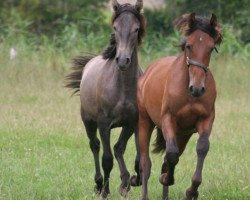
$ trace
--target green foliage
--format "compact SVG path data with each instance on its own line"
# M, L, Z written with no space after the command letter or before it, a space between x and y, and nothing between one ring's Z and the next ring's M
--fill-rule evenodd
M77 51L99 53L107 46L111 31L110 23L111 11L103 5L106 1L97 0L93 1L89 0L81 0L67 1L57 0L50 2L47 0L8 0L0 2L0 43L5 43L10 46L21 48L30 48L36 50L50 48L51 51L62 53L72 51L72 47ZM224 35L224 40L220 48L220 54L228 54L238 56L245 58L250 56L250 49L248 40L243 38L249 38L249 17L247 17L247 5L242 9L243 0L235 1L213 1L208 3L208 1L188 1L184 0L172 1L167 1L167 8L160 10L145 10L145 14L147 21L147 34L141 48L141 54L147 56L146 60L142 60L142 66L149 62L149 55L154 54L156 58L165 55L178 53L179 49L174 46L180 42L181 38L180 34L173 29L173 20L177 17L184 13L195 11L199 14L205 15L209 15L213 12L217 15L219 20L222 24ZM226 13L224 7L228 10ZM235 13L232 9L236 9Z
M65 29L65 25L73 23L76 24L80 31L86 33L92 31L100 31L100 24L103 25L102 28L106 28L104 24L105 17L98 10L98 15L96 15L97 9L102 8L105 1L97 0L92 1L90 0L83 0L65 1L57 0L53 1L45 0L14 0L10 1L0 1L0 16L1 22L0 33L5 35L11 32L11 34L22 34L24 30L33 34L40 35L45 34L49 36L54 35L60 33Z
M211 16L212 12L217 16L219 21L223 24L228 24L232 26L235 35L245 44L250 43L250 30L249 28L250 24L250 20L249 15L250 5L248 0L230 0L226 1L222 0L217 0L213 1L207 0L199 1L201 0L192 0L194 1L186 0L170 0L166 2L167 4L166 8L158 11L146 11L146 14L151 17L149 18L150 26L153 31L157 31L164 34L173 32L172 21L177 17L185 13L195 12L197 14L205 16Z

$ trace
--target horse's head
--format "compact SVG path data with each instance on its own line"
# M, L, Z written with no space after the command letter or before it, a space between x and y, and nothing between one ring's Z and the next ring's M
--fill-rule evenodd
M211 54L213 50L217 51L216 44L220 44L222 40L222 37L219 24L217 22L217 18L213 13L211 19L202 18L204 17L195 16L195 13L187 14L182 16L178 19L175 22L176 27L181 30L185 37L181 46L184 52L185 57L186 61L186 64L189 68L189 89L191 96L198 97L204 94L206 89L206 80L210 59Z
M116 0L112 0L112 4L114 11L112 22L113 27L114 31L114 37L116 45L116 51L115 60L120 70L124 71L130 66L132 54L135 49L140 42L145 31L145 21L143 15L141 14L141 10L143 6L142 0L137 0L136 4L133 6L129 4L120 5Z

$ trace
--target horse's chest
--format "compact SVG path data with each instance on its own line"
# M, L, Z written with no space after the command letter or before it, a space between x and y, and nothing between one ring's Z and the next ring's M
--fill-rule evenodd
M184 106L176 112L176 115L177 125L181 130L184 129L191 129L195 128L196 124L200 118L206 116L207 112L207 111L203 105L199 103L191 103L193 104L188 104Z
M122 118L126 118L130 116L133 117L134 114L135 116L136 108L136 107L134 103L129 101L118 101L113 110L113 112L112 110L114 116L122 116Z

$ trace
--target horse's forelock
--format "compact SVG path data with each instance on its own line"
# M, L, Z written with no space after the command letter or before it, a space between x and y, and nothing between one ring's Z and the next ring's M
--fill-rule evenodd
M114 12L112 18L112 25L116 19L124 12L130 12L134 14L139 21L140 25L140 28L138 34L138 44L141 44L143 36L145 35L145 30L146 22L143 14L135 8L136 7L131 5L131 4L122 4L124 5L119 5L115 11ZM112 33L111 36L109 46L104 50L103 55L102 53L104 59L111 59L115 57L116 53L116 42L114 33Z
M174 23L175 27L179 30L180 30L183 35L188 36L197 30L200 30L207 33L208 34L213 38L214 38L216 44L220 44L222 41L223 36L222 35L221 28L218 22L215 24L211 25L209 19L199 16L195 16L195 20L192 24L192 26L190 26L190 18L191 14L185 14L175 20Z
M145 34L145 30L146 22L144 15L134 6L128 3L125 4L121 5L120 5L117 10L113 13L112 20L112 25L116 19L123 13L125 12L129 12L133 14L139 21L140 25L140 28L138 34L138 44L141 44L143 38Z

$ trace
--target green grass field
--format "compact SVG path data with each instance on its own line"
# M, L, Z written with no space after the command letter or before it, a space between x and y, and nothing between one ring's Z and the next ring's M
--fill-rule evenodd
M0 164L0 200L61 199L98 199L94 193L94 164L87 138L80 119L79 110L79 96L70 97L71 93L63 87L63 79L65 74L69 72L70 58L77 53L72 52L65 55L60 52L51 52L45 49L38 51L26 50L20 51L16 60L10 61L8 57L8 49L0 45L0 147L1 151ZM200 190L200 200L250 200L250 104L250 69L249 60L233 57L216 55L212 62L212 69L217 83L218 93L216 105L216 118L212 133L210 150L205 162L203 181ZM170 199L182 199L186 188L190 185L196 162L195 144L198 136L194 134L176 168L176 183L170 190ZM152 200L161 199L162 188L158 180L163 159L162 155L151 155L153 165L149 185L149 196ZM120 198L118 191L120 182L118 166L116 160L111 175L111 192L110 199L116 200ZM135 152L134 141L131 137L124 157L132 175ZM127 199L135 200L140 198L141 187L131 189ZM114 144L119 134L119 128L112 132L112 144ZM152 55L147 61L155 59ZM144 60L143 65L148 64Z

